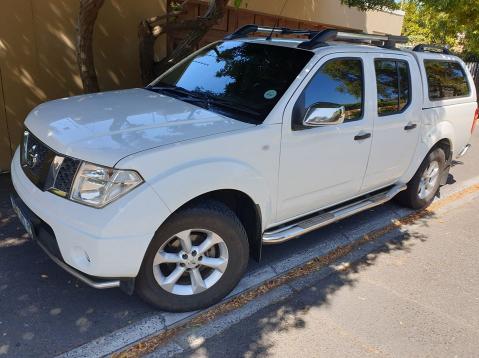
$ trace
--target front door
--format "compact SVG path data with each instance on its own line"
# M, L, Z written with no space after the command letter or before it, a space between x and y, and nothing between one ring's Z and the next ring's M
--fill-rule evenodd
M372 126L368 96L371 90L369 81L365 81L372 70L361 54L345 57L339 54L324 56L313 68L309 77L305 79L287 106L284 114L279 179L277 222L282 222L352 198L359 192L367 164L371 144ZM304 127L302 122L311 106L341 108L345 109L344 124L327 124L314 127Z

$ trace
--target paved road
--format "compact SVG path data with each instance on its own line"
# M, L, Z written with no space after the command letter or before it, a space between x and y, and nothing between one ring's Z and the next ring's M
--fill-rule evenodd
M191 342L204 342L197 347L181 352L180 357L298 357L363 357L367 356L384 357L477 357L479 353L479 267L477 263L479 249L477 213L479 209L479 201L473 200L460 207L440 212L435 216L421 220L415 225L406 226L403 232L391 233L388 245L354 265L351 270L334 274L291 296L281 302L262 309L250 317L236 323L217 335L205 340L201 332L207 332L210 326L218 325L214 322L190 332Z
M74 279L51 262L35 244L27 240L24 233L10 208L8 194L12 189L7 175L0 175L0 356L35 357L49 356L61 353L135 322L151 315L155 312L135 296L130 297L117 290L98 291L85 286ZM250 266L250 270L276 262L314 245L320 237L324 237L333 230L363 226L371 222L384 220L385 225L390 213L397 209L393 204L386 204L378 209L369 211L346 220L338 224L333 228L325 228L302 238L277 246L266 248L262 265L252 262ZM444 187L443 192L449 191L473 177L479 174L479 132L476 132L472 141L473 147L464 161L466 165L458 163L453 170L450 182L455 184Z

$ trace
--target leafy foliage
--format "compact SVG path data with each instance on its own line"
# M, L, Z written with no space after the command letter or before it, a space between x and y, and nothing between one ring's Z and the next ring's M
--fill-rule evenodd
M355 7L362 11L373 10L383 10L388 9L393 10L398 8L398 4L393 0L341 0L341 3L350 7Z
M409 36L413 43L447 44L456 51L461 52L465 56L479 56L479 0L403 0L401 8L407 12L404 21L403 34ZM388 9L393 10L398 8L398 1L392 0L340 0L343 4L357 8L363 11L370 10L383 10Z
M406 14L403 27L403 34L410 37L411 42L419 43L446 44L458 52L462 52L463 55L479 55L479 0L409 0L404 7Z
M410 42L414 44L422 43L431 44L439 44L448 45L452 48L456 46L457 35L460 30L460 26L456 20L449 14L445 12L436 11L429 6L416 1L410 1L405 6L406 15L404 19L402 33L409 37Z
M244 0L234 0L233 5L234 3L234 6L238 8L242 5L243 1Z

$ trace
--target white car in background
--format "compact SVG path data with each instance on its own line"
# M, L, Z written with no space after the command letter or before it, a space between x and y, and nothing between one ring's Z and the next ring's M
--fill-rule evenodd
M11 201L27 231L58 264L84 282L96 288L121 287L129 293L136 291L144 300L163 310L178 311L195 310L217 303L235 287L246 269L250 255L259 260L263 244L281 243L396 197L414 210L428 206L447 177L451 161L465 153L477 116L476 89L463 61L445 51L423 46L411 51L397 50L394 43L406 41L402 37L356 34L330 30L319 32L265 28L249 25L187 57L146 87L78 96L47 102L34 109L26 118L23 142L12 160L12 179L16 191ZM309 39L247 37L252 32L310 35Z

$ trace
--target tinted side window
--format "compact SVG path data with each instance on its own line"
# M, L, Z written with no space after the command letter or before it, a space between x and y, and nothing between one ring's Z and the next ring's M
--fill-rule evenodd
M302 105L304 113L309 106L318 103L324 103L328 105L345 106L346 121L356 120L361 118L363 109L363 68L361 59L344 58L328 61L320 68L305 89L300 100L304 101Z
M463 69L459 63L453 61L433 60L424 60L424 63L427 76L429 95L430 100L438 100L464 96L468 96L470 91L466 75Z
M401 111L409 104L410 100L410 75L408 63L404 61L398 61L397 64L399 80L399 106L398 110Z
M377 96L378 114L381 116L397 113L402 111L408 104L410 100L410 83L409 68L407 62L396 60L384 60L375 60L375 66L377 89Z

